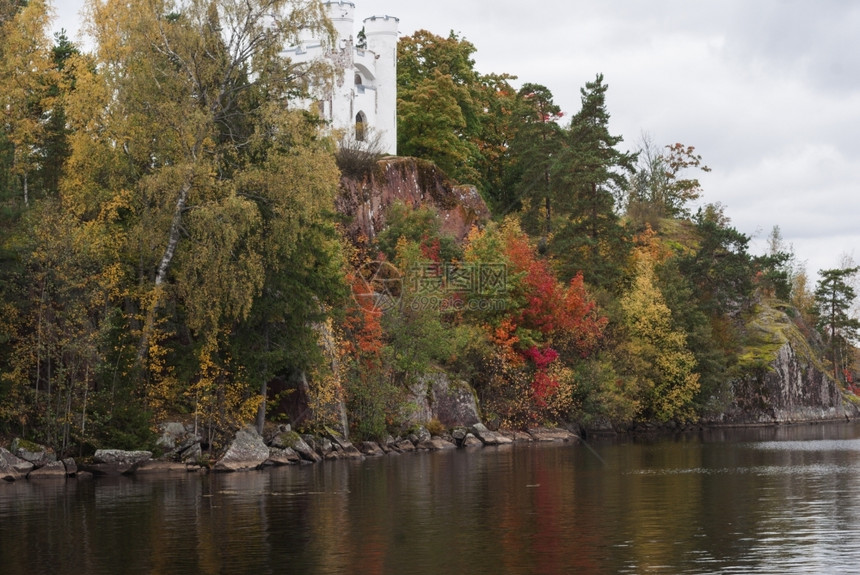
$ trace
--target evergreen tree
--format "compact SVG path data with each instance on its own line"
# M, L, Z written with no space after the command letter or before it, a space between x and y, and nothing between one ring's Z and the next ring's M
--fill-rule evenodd
M710 316L725 314L732 315L748 306L754 289L753 279L754 273L753 259L748 252L749 237L729 225L729 220L724 216L722 207L718 205L708 205L694 216L697 234L700 239L698 248L694 253L682 256L679 266L681 271L696 287L698 295Z
M849 313L856 297L855 290L849 282L860 269L860 267L850 267L849 268L822 270L818 271L821 277L814 293L815 302L818 312L818 320L817 327L825 339L834 371L834 378L839 379L839 372L850 359L851 344L857 341L860 330L860 321Z
M551 91L544 86L530 83L524 85L518 92L512 120L514 124L514 137L511 144L511 149L514 159L507 176L511 193L501 213L513 211L527 204L528 210L523 214L526 229L534 235L541 237L541 246L545 249L552 230L552 209L553 205L552 170L554 160L562 140L562 130L558 122L562 116L561 108L554 103Z
M599 74L581 90L582 109L573 117L564 137L564 143L558 154L551 176L553 182L552 207L561 221L552 244L553 253L558 259L562 276L571 277L581 270L589 283L603 287L614 286L620 280L630 246L629 236L615 210L637 155L618 150L617 146L623 141L623 137L610 135L608 124L610 116L606 107L606 93L608 86L603 83L603 76Z

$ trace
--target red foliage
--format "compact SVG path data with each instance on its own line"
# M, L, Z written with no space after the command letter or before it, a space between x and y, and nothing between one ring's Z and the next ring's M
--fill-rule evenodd
M508 239L506 246L506 254L513 268L513 274L524 273L522 284L527 304L513 317L516 324L525 328L535 330L546 336L556 332L562 332L574 342L579 353L584 357L594 349L609 319L598 314L596 303L589 296L586 290L582 274L577 274L566 289L557 281L546 260L539 259L535 251L524 236L515 236Z
M359 277L349 274L346 279L352 285L353 303L347 307L343 325L347 336L344 342L344 352L356 356L358 360L370 369L378 368L381 364L381 355L384 344L382 326L380 322L381 315L373 304L373 296L372 289L366 281Z
M558 386L558 382L549 376L547 372L549 365L558 358L558 354L554 349L547 347L542 351L535 346L532 347L523 354L530 359L534 365L536 370L532 383L532 394L538 406L543 407L546 405L546 398L550 397L555 391Z
M513 275L524 273L522 286L526 300L526 304L519 312L514 319L517 324L526 328L537 330L544 334L548 334L556 329L556 316L562 305L562 295L554 275L545 260L540 260L525 236L519 235L508 238L506 245L506 256L511 263Z
M525 352L525 356L530 359L538 370L546 370L550 364L558 358L558 354L554 349L547 347L542 351L536 346L534 346Z
M559 314L559 329L565 331L570 337L582 357L586 357L598 344L608 323L608 317L599 315L596 302L590 298L586 290L582 274L578 273L571 281L565 293L562 308Z
M547 399L553 395L558 386L558 382L550 377L545 371L537 371L532 382L532 392L535 403L538 407L543 408L547 406Z
M599 314L596 303L587 293L582 274L577 274L566 287L558 281L547 260L541 259L524 234L511 234L506 239L505 254L510 265L508 277L515 278L524 304L519 309L511 310L511 314L496 331L496 344L504 343L509 357L515 344L533 344L528 349L518 348L517 353L535 367L531 387L532 400L538 408L546 408L548 399L555 393L559 383L549 375L549 366L559 358L559 352L547 345L540 347L532 341L558 341L566 349L585 357L597 346L609 319ZM533 333L526 342L513 337L519 328Z
M433 238L431 239L426 236L424 236L420 245L420 249L423 257L427 260L436 263L441 263L441 259L440 252L441 246L439 238Z

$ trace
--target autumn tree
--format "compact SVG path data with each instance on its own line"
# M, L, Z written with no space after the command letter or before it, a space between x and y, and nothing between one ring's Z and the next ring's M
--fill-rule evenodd
M0 7L0 65L0 123L3 129L0 138L0 148L5 148L10 160L6 164L10 176L15 178L15 188L20 194L21 201L25 207L31 203L31 182L44 156L47 125L54 99L57 95L53 88L59 84L59 76L55 66L50 42L46 33L50 19L49 8L44 0L32 0L25 3L6 1Z
M499 227L494 224L470 235L464 258L469 264L502 267L505 280L494 284L492 291L471 296L476 299L483 298L499 303L471 316L484 327L490 350L480 361L483 367L476 376L479 390L488 408L509 424L519 426L534 424L543 417L561 418L570 416L574 408L576 382L572 366L590 356L601 341L607 321L588 292L581 275L574 276L569 283L559 282L549 261L539 255L537 248L514 220L509 218Z
M644 419L661 421L676 420L691 420L694 414L693 401L699 390L699 376L696 372L695 356L687 347L686 334L673 325L672 315L659 288L654 269L660 259L659 244L647 229L634 254L636 273L631 288L621 299L628 339L622 346L622 355L629 374L636 379L642 402Z
M62 207L41 227L65 230L71 262L93 261L83 301L101 300L100 313L87 317L90 332L99 335L92 357L113 367L110 373L90 374L89 390L121 388L125 393L105 397L107 407L124 404L140 411L172 409L181 401L196 407L215 426L250 419L261 401L262 382L286 365L301 369L315 360L308 351L318 339L310 324L329 315L330 299L342 297L342 270L331 210L338 179L331 143L320 137L316 118L292 106L290 99L302 90L295 68L280 55L302 26L326 28L322 7L316 2L153 1L131 5L110 1L90 5L89 29L97 43L94 54L71 58L67 65L76 85L65 108L73 131L68 169L60 184ZM267 332L270 346L234 345L236 333Z
M74 254L81 246L66 224L68 217L56 203L58 183L68 151L63 102L71 83L64 65L77 51L61 33L53 48L47 34L50 23L49 7L43 1L0 3L0 120L0 201L3 205L0 228L0 336L4 346L0 358L0 412L12 413L19 432L31 434L61 449L70 442L72 400L95 374L99 359L96 351L99 334L92 321L100 316L90 290L101 269L90 258L78 259ZM91 254L98 251L98 241L87 246Z
M645 135L642 140L638 153L635 172L630 175L625 201L627 214L640 227L647 223L653 229L658 230L661 218L683 218L690 217L689 204L701 197L701 186L697 178L687 176L687 172L694 168L708 173L711 169L703 164L701 155L697 154L694 147L678 143L667 145L661 150Z

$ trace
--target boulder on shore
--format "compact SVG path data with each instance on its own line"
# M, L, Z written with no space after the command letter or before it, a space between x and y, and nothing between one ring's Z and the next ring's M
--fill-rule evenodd
M475 436L485 445L500 445L513 443L512 439L503 435L503 434L489 430L486 426L480 423L477 423L470 428L471 433Z
M277 466L297 464L301 462L301 457L291 448L287 447L283 448L273 447L269 447L269 456L265 462L265 465L275 465Z
M23 476L30 472L34 468L33 464L16 456L5 448L0 447L0 466L2 466L4 462L15 472Z
M474 391L466 382L459 380L451 380L450 376L443 372L431 372L419 376L414 384L410 385L408 400L410 410L406 419L407 423L420 425L436 418L445 428L467 427L480 422L478 406ZM422 437L419 441L426 439Z
M95 475L124 475L133 473L144 462L149 461L152 457L152 452L148 451L133 451L110 449L100 449L95 452L91 464L82 464L79 466L81 471L86 471Z
M215 471L245 471L259 468L269 457L269 449L265 444L261 435L251 425L237 431L227 450L214 466Z
M432 438L426 439L420 442L416 446L416 450L439 451L457 448L454 444L437 436L433 436Z
M11 452L17 457L30 463L35 467L42 467L52 462L56 461L56 454L51 450L45 447L17 437L11 444Z
M67 476L66 467L62 461L55 461L49 463L42 467L35 469L29 473L27 477L29 480L44 479L63 479Z
M468 433L464 438L462 442L461 446L465 448L476 447L483 447L483 442L479 439L472 433Z
M64 458L62 460L65 470L67 476L72 477L76 475L78 471L76 461L72 458Z
M558 428L553 428L540 427L536 428L528 429L528 434L534 441L543 442L574 442L579 440L579 437L566 429Z
M10 482L19 479L19 475L9 463L0 455L0 480Z
M322 458L315 450L310 447L306 441L296 434L293 438L291 448L304 460L312 463L316 463L322 460Z
M385 455L385 453L382 449L378 443L371 441L365 441L360 444L359 450L366 456L371 457L377 457Z

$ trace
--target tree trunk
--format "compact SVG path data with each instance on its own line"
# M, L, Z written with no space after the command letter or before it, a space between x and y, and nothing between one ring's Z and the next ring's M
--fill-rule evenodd
M267 365L268 361L265 361L262 371L261 396L261 402L257 413L255 425L259 434L262 435L265 423L267 400L267 383L269 378ZM265 350L268 355L269 352L270 343L269 336L269 325L267 322L265 330Z
M191 179L182 186L175 206L167 245L158 267L155 279L155 286L152 300L149 305L141 335L137 357L137 365L141 365L148 351L150 337L154 326L156 314L161 305L163 286L165 281L180 238L180 232L183 212L186 206L188 193L191 188Z
M543 236L539 243L539 249L543 254L548 248L548 244L552 229L551 220L550 175L549 170L545 168L544 173L545 195L545 227Z

